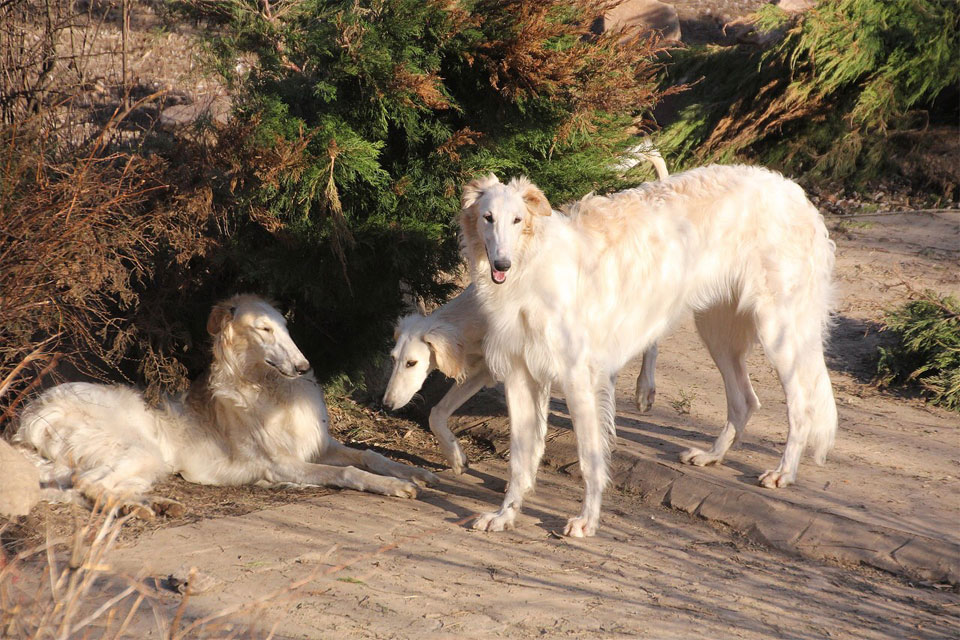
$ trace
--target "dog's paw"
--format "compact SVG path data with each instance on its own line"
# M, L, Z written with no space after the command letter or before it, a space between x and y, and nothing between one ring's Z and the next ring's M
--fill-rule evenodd
M175 518L183 516L186 511L184 505L178 501L172 499L155 497L150 497L150 506L156 514L168 517Z
M123 515L132 515L137 518L146 522L150 522L154 521L156 517L156 513L146 501L134 499L120 499L116 505L119 513Z
M583 537L591 537L596 534L597 526L597 522L591 522L590 519L583 516L569 518L563 532L565 536L582 538Z
M796 477L777 470L768 470L759 477L759 484L766 488L782 488L790 485L794 483Z
M479 516L472 526L473 530L493 532L514 529L516 513L511 509L487 513Z
M647 413L652 407L654 403L656 394L655 388L646 389L638 386L635 397L635 401L638 411L642 414Z
M441 442L441 449L444 456L454 473L458 475L462 474L464 470L469 467L468 459L458 444L454 443L450 446L446 446Z
M723 458L696 448L690 448L679 453L679 459L682 463L697 466L706 466L718 463Z
M391 483L389 489L384 494L395 497L413 499L417 497L419 492L418 486L412 482L398 479Z
M436 475L429 471L422 469L415 469L411 474L411 481L421 487L432 486L436 485L439 481Z

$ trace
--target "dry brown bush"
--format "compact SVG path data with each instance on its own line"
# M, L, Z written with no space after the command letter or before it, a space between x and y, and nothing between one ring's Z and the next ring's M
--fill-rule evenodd
M8 426L18 406L45 376L67 361L82 373L101 378L124 373L142 378L154 389L175 390L186 383L187 368L170 351L189 342L189 331L172 326L162 310L153 310L159 300L189 296L191 267L215 245L223 222L214 212L207 174L209 142L202 136L176 138L155 132L143 115L155 114L158 95L133 92L126 87L126 47L100 35L106 21L118 19L111 5L73 3L65 0L10 0L0 3L0 351L0 434ZM176 158L165 157L164 149L175 149Z

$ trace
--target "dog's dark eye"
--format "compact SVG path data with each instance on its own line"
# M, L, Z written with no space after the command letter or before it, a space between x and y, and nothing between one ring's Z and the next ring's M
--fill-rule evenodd
M486 213L488 214L484 215L484 220L489 223L493 223L493 217L492 213Z
M521 217L517 216L513 221L514 224L517 224L521 222Z
M414 360L410 360L406 362L406 367L409 368L410 368L416 365L417 363L418 362Z
M263 332L269 334L273 332L273 328L268 326L264 326L266 327L259 327L258 330Z

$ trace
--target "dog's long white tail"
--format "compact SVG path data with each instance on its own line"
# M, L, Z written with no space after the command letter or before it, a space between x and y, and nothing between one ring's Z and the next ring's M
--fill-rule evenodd
M644 160L651 163L654 167L656 171L658 180L665 180L670 175L666 164L660 152L652 143L648 138L643 143L635 146L627 150L615 167L622 174L624 174Z
M838 424L838 416L832 388L828 377L824 375L817 380L816 387L812 395L812 423L808 443L812 448L813 456L816 463L822 465L825 461L828 453L834 445Z
M833 447L838 426L838 416L834 394L825 365L823 369L824 374L817 379L815 388L811 394L812 414L813 421L808 442L811 446L816 464L823 464L829 451ZM835 243L830 239L822 216L817 214L819 222L818 236L814 244L813 256L815 271L815 279L818 285L813 303L819 305L820 319L821 343L825 346L829 338L829 332L833 323L831 313L834 307L834 298L833 275L835 264Z

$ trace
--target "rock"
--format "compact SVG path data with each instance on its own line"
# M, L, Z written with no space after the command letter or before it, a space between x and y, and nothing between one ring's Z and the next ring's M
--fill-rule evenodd
M0 440L0 515L9 517L27 515L31 509L40 499L41 494L39 473L35 466L27 460L24 456L5 441Z
M223 124L227 122L229 118L231 106L229 99L221 96L205 96L197 98L193 103L178 103L163 109L159 116L160 124L165 127L172 129L193 124L202 119L208 119L214 123Z
M656 0L627 0L605 13L593 23L592 30L598 34L614 29L625 28L622 41L627 41L639 32L657 31L665 40L681 40L681 33L677 10L670 4Z
M210 575L200 571L194 566L184 564L176 571L168 576L164 582L164 586L173 591L183 594L188 592L192 595L209 591L220 586L222 581Z
M814 7L816 3L816 0L777 0L776 5L784 11L792 13L799 13L804 12Z

